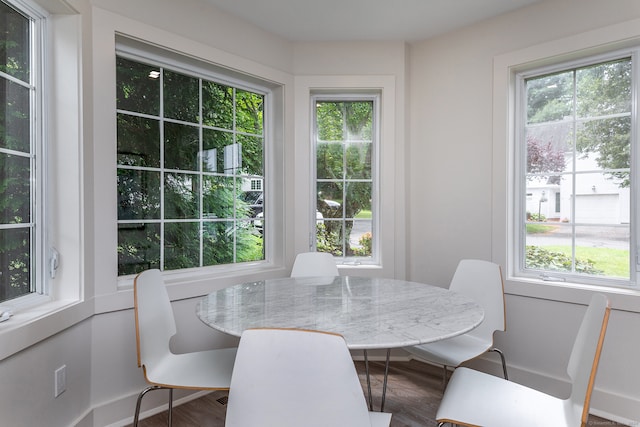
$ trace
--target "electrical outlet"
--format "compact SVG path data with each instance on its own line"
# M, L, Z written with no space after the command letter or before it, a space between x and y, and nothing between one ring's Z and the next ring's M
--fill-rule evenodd
M66 390L66 365L62 365L62 366L55 370L54 376L55 376L55 397L57 397Z

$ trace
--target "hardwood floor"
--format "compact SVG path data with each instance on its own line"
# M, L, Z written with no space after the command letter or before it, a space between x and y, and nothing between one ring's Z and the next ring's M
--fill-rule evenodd
M391 427L433 427L437 425L434 419L442 394L442 372L440 368L415 361L408 362L393 362L390 367L385 408L385 412L393 413ZM224 427L225 405L218 400L224 401L227 392L215 392L174 408L173 415L173 427ZM382 390L382 382L384 365L380 362L370 362L374 409L379 409ZM167 415L166 411L139 422L139 427L165 427L167 422ZM588 426L612 427L623 425L590 415ZM360 362L355 362L364 389L366 390L364 363ZM251 427L267 427L265 426L247 426Z

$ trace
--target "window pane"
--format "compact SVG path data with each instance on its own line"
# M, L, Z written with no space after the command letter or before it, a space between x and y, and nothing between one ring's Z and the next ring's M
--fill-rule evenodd
M330 143L319 141L317 145L316 162L317 172L316 170L317 179L342 179L344 175L343 148L343 143Z
M343 183L329 182L317 182L317 208L325 218L341 218L343 214L342 206L343 200Z
M564 120L567 117L572 117L574 100L573 96L574 90L574 86L573 71L565 72L528 79L526 83L527 99L527 124L551 122Z
M630 169L631 133L631 116L604 119L592 120L583 123L578 127L577 136L577 150L580 155L580 160L586 160L579 162L578 167L583 170L592 167L604 170ZM629 182L622 184L628 186Z
M199 188L200 182L198 175L192 174L166 173L164 183L164 204L165 202L164 215L166 219L192 219L199 218L200 194Z
M197 171L199 167L198 163L199 145L199 131L197 127L172 123L165 123L164 130L165 143L164 148L165 154L164 158L165 168L189 171Z
M199 79L170 71L164 70L164 116L170 118L195 123L199 123Z
M233 133L217 130L203 129L203 140L202 167L203 171L208 172L217 172L222 173L224 170L224 159L225 147L229 146L233 144Z
M12 229L0 229L0 270L2 273L0 276L0 301L3 301L25 295L31 292L31 277L30 273L31 267L31 233L30 228L17 228Z
M234 242L233 221L225 221L219 222L208 222L204 223L203 235L203 265L214 265L234 263Z
M327 252L339 257L344 256L344 221L340 220L322 219L324 220L318 220L316 226L316 250L320 252Z
M579 117L595 117L619 113L631 112L631 74L632 70L631 63L628 59L618 61L595 65L577 70L576 82L577 90L577 109Z
M203 81L202 92L203 90L203 125L232 130L234 121L233 109L233 88L212 82L207 81Z
M151 66L128 60L121 57L117 57L116 67L117 67L116 83L117 109L158 116L160 109L160 76L159 67Z
M347 167L346 176L347 179L371 179L372 165L371 166L372 145L369 141L365 143L348 143L346 149L346 163Z
M26 83L30 82L30 22L26 17L9 6L0 2L0 35L2 39L2 43L0 43L0 71L8 74Z
M354 218L363 213L370 217L372 206L372 184L369 182L349 182L346 186L345 217L348 218Z
M178 223L165 223L164 264L164 269L171 270L198 267L200 266L200 232L199 223L195 222L182 222Z
M31 188L30 159L26 157L17 156L0 153L0 224L27 223L31 222Z
M621 278L628 279L630 274L630 258L629 254L630 230L629 225L607 226L577 226L575 231L576 235L576 268L578 273L607 277Z
M118 169L118 219L123 220L150 219L160 219L160 172L128 169Z
M0 147L25 152L30 152L31 136L30 125L31 121L30 104L30 96L29 89L5 79L0 79L0 130Z
M260 137L255 137L243 135L238 135L237 139L242 149L242 168L241 170L243 174L251 175L262 176L263 172L263 139Z
M608 178L606 174L596 173L578 174L576 178L575 201L575 222L582 224L616 224L629 223L630 215L629 208L630 208L628 191L618 187L612 179Z
M118 271L122 274L136 274L147 269L160 268L160 224L154 223L127 223L118 225Z
M263 212L263 191L244 191L240 196L240 200L238 204L240 209L244 209L245 215L242 215L250 218L254 218Z
M526 225L526 249L525 268L529 269L571 272L573 267L572 250L572 241L573 227L571 224L561 223L531 222Z
M118 152L118 165L149 167L159 168L160 164L160 134L159 121L157 120L122 114L118 114L117 118L118 126L117 130Z
M355 255L362 257L372 257L372 245L373 239L372 220L358 219L353 221L352 222L352 229L349 237L350 241L350 245ZM362 218L370 218L370 210L368 214L359 216Z
M542 124L529 126L525 129L526 133L526 161L527 173L532 175L537 174L540 179L545 179L549 173L558 172L563 172L572 167L573 137L573 126L571 122L553 122Z
M252 221L239 221L236 231L237 233L237 262L243 262L256 261L264 258L263 243L261 234L254 229Z
M263 125L263 97L257 94L241 90L236 90L236 113L237 115L236 130L240 132L244 132L257 135L262 135Z
M235 196L234 177L214 176L203 176L203 217L209 219L213 218L228 219L234 218Z

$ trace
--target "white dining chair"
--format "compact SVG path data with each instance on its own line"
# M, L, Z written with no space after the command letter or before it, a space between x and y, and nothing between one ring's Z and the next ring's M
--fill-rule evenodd
M133 425L137 427L142 399L149 390L169 389L168 426L172 424L173 389L212 390L224 390L230 388L231 376L237 348L230 348L178 354L171 352L169 345L170 338L177 332L173 311L160 270L155 269L145 271L137 275L134 281L134 308L138 366L142 368L145 380L151 385L138 394Z
M333 276L338 276L339 274L336 263L332 254L323 252L306 252L297 255L291 272L291 277Z
M609 302L604 295L595 294L592 298L583 319L575 340L568 364L567 370L571 383L571 392L567 399L559 398L495 376L462 367L455 370L448 385L436 415L436 419L440 426L447 424L471 426L512 427L571 427L586 426L589 411L590 399L593 388L610 312Z
M405 350L421 359L444 366L443 379L443 388L447 384L447 367L458 367L463 363L489 351L497 352L501 359L504 378L508 379L507 367L503 351L493 346L494 331L505 331L506 327L503 279L499 265L488 261L471 259L460 260L448 289L470 296L484 309L485 316L483 322L476 328L465 334L444 340L405 348Z
M343 337L336 334L315 331L292 329L249 329L242 333L232 377L226 412L226 427L268 426L289 427L317 427L338 426L361 427L388 427L392 414L380 412L369 412L353 361Z

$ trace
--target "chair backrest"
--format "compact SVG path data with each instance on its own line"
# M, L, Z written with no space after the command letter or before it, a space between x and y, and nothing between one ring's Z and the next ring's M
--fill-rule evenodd
M348 426L352 427L371 426L368 409L352 358L343 337L335 334L314 331L287 329L249 329L242 333L232 375L227 407L225 427L265 426L292 427Z
M476 328L468 333L471 335L493 343L493 333L498 330L502 331L506 330L506 321L503 280L500 266L492 262L472 259L465 259L460 261L452 279L449 289L469 296L482 306L485 316L483 322Z
M564 404L571 406L567 411L568 415L574 418L568 425L578 425L585 426L587 421L591 395L595 380L598 365L610 314L609 300L603 294L594 294L584 316L575 340L568 364L567 371L572 381L571 395Z
M134 280L134 305L138 366L145 368L145 378L147 374L146 367L155 366L155 362L161 359L170 352L169 347L169 340L176 332L176 325L171 305L161 272L155 268L138 274Z
M331 276L338 276L339 274L333 255L329 253L319 252L309 252L297 254L291 273L291 277Z

